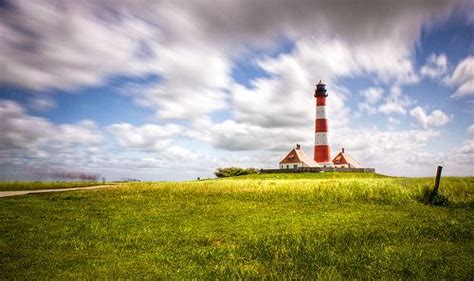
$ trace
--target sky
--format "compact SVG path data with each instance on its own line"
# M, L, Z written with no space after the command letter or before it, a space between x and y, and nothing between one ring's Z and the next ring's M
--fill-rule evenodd
M333 157L343 148L366 167L374 167L378 173L400 176L433 176L437 165L444 165L443 175L474 175L474 5L472 1L288 0L191 1L101 0L62 1L58 0L13 0L0 2L0 179L52 179L61 175L95 175L109 179L133 178L150 181L183 180L212 177L216 168L231 166L266 168L277 168L280 161L298 142L311 157L314 143L315 85L321 78L328 85L327 105L330 143Z

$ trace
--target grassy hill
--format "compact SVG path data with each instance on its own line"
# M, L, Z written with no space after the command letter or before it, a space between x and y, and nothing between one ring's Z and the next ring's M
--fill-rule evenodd
M229 278L268 277L340 279L354 278L473 279L474 247L474 177L447 177L442 179L440 190L448 201L446 206L435 206L423 204L427 188L431 188L433 180L428 178L394 178L374 174L324 173L320 174L283 174L251 175L232 178L175 183L133 183L105 189L0 198L0 270L3 278L146 278Z
M0 191L8 191L31 190L56 189L82 187L95 186L104 184L103 182L97 181L73 181L69 182L59 181L11 181L7 182L0 182Z

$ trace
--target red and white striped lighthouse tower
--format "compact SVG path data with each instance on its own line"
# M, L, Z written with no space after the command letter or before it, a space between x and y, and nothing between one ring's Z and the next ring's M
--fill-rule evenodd
M314 159L320 165L328 167L332 166L330 155L330 148L328 142L328 124L325 111L326 101L327 94L326 85L320 80L316 86L315 94L314 95L316 99L316 109L315 132Z

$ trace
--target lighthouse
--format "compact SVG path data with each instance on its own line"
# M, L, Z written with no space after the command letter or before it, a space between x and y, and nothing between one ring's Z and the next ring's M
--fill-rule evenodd
M314 161L320 165L328 167L332 167L332 164L330 156L330 148L328 142L328 125L325 108L326 104L326 100L327 94L326 85L320 80L316 86L315 94L314 95L316 99L316 109L315 132L314 157Z
M272 173L276 171L287 172L310 172L333 171L367 172L374 173L376 169L370 168L366 168L348 154L346 154L344 148L331 162L330 149L328 142L328 123L325 110L327 93L326 84L320 80L316 86L314 96L316 100L315 137L314 152L314 158L312 159L307 155L304 152L298 143L279 163L279 170L269 169L268 170L262 169L261 172L267 172ZM329 167L332 169L325 169L325 167Z

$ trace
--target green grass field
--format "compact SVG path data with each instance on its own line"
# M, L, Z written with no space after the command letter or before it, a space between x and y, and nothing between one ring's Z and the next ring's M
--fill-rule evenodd
M8 182L0 182L0 191L7 191L30 190L55 189L67 188L84 187L102 185L102 182L94 181L77 181L71 182L49 181L42 181L44 182L38 181L33 182L25 181L10 181Z
M440 190L449 202L444 206L424 205L426 189L431 188L434 179L385 177L379 175L326 173L322 174L284 174L252 175L233 178L175 183L133 183L105 189L44 194L0 198L0 270L2 279L32 278L127 278L196 279L271 277L302 279L460 279L473 280L474 274L474 177L442 177Z

